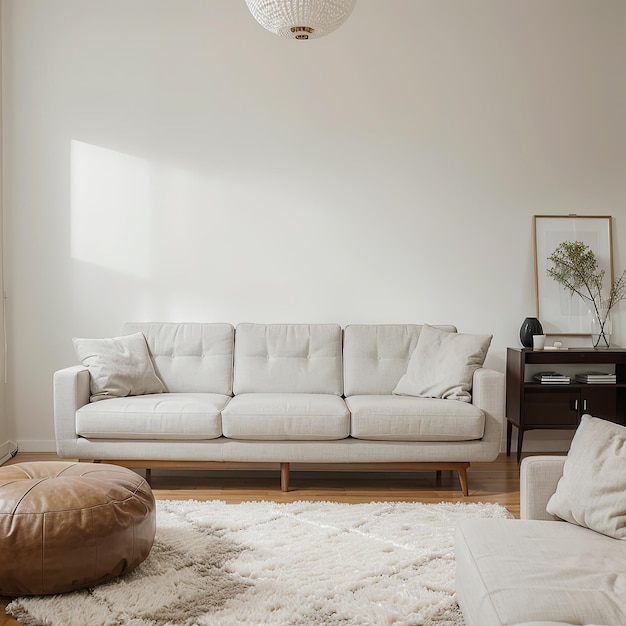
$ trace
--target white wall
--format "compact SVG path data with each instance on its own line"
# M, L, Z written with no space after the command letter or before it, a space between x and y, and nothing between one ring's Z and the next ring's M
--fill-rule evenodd
M517 345L521 320L535 312L532 214L613 214L615 269L626 268L626 73L626 3L622 0L359 0L351 18L327 38L306 42L284 41L257 26L242 0L2 0L4 69L5 245L9 335L9 430L24 450L50 449L53 440L52 371L75 362L71 336L114 336L125 320L304 322L402 322L455 323L462 332L494 332L488 365L504 370L506 345ZM615 340L626 342L626 304L614 318Z
M0 154L0 465L5 456L10 452L9 448L8 435L9 430L6 412L5 358L4 329L3 291L4 289L3 280L3 272L2 268L3 262L2 229L2 154ZM2 123L1 119L2 109L1 105L2 87L2 57L0 48L0 139L2 136ZM0 45L1 43L1 20L2 16L0 13Z

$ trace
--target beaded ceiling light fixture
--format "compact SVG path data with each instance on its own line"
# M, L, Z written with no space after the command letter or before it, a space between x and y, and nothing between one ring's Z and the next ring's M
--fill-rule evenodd
M246 0L249 9L254 17L263 27L272 32L283 37L302 40L317 38L321 37L335 30L344 23L354 8L356 0Z

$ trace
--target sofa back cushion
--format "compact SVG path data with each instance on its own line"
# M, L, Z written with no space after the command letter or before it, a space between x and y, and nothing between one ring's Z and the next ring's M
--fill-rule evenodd
M158 375L166 386L169 392L199 392L232 395L234 327L226 323L145 323L129 322L124 325L124 333L142 332L145 337Z
M256 324L244 323L237 326L235 342L234 393L312 393L342 395L342 375L341 326L334 324Z
M407 371L409 361L423 326L410 324L372 325L353 324L345 327L343 357L344 365L344 392L346 396L363 395L383 395L392 394L399 381ZM456 327L449 325L440 325L435 327L450 332L456 332Z

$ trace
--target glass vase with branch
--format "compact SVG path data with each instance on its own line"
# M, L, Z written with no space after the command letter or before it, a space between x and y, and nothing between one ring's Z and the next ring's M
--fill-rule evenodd
M608 348L610 344L610 312L617 303L626 298L626 269L621 275L611 286L609 293L605 296L603 290L605 270L598 267L598 263L594 253L587 245L579 241L571 242L567 241L561 243L547 259L552 262L553 266L547 269L547 274L565 288L572 295L577 294L587 303L594 318L595 328L592 328L592 341L594 348Z

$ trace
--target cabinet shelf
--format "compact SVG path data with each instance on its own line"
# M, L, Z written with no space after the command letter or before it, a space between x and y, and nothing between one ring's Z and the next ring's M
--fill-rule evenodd
M599 350L580 348L555 351L543 351L524 348L507 348L506 381L507 455L510 455L513 425L518 429L517 460L521 459L524 431L534 429L559 429L576 428L582 415L586 413L621 424L626 426L626 349L618 348ZM568 384L548 384L529 380L537 366L549 370L557 370L564 367L585 370L596 370L602 367L614 370L617 383L584 383L576 381Z
M552 389L559 388L575 388L579 389L600 388L626 388L626 383L578 383L580 382L565 384L550 384L526 381L523 386L530 388L548 388Z

